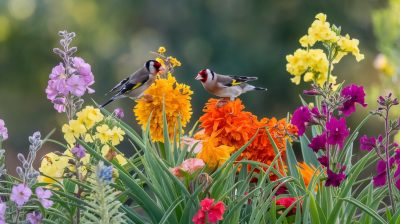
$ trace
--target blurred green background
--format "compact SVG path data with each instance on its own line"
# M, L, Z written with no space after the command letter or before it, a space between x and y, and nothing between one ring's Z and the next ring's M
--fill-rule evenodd
M160 45L167 47L167 54L177 57L184 65L177 69L175 75L179 81L190 85L194 91L192 124L200 116L203 105L211 96L203 90L200 83L194 80L194 76L199 70L207 67L224 74L251 75L258 76L259 80L255 84L269 88L267 93L249 93L241 97L248 110L260 116L268 116L285 117L288 111L293 111L300 103L298 96L309 85L303 84L296 86L290 82L290 77L285 68L285 56L299 47L298 39L304 34L318 12L327 13L329 22L342 26L342 32L360 40L360 50L367 58L358 64L353 57L346 57L341 64L336 67L334 73L339 76L339 81L354 82L362 85L377 81L377 73L373 68L372 63L377 51L375 38L373 34L371 16L372 11L386 6L387 2L382 0L259 0L255 1L235 0L180 0L174 1L152 0L124 1L120 0L106 1L84 0L0 0L0 118L4 119L9 130L10 139L5 142L8 159L15 158L16 153L27 150L28 144L27 137L37 130L45 134L57 127L55 138L61 138L60 127L66 120L65 114L57 114L52 105L47 99L44 91L52 67L58 64L60 59L51 50L58 45L58 30L76 31L77 37L73 43L79 50L77 55L83 57L91 66L97 82L93 85L97 93L85 97L86 103L91 104L90 97L101 103L108 98L103 94L118 81L138 68L152 56L149 51L157 49ZM133 102L126 99L109 105L109 110L119 107L125 108L125 121L133 125L136 123L132 112ZM50 145L52 151L60 148Z

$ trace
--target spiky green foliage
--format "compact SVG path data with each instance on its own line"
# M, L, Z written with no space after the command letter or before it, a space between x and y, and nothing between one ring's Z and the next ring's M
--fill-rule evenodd
M110 186L108 182L102 179L99 173L102 165L102 161L98 166L95 177L90 180L92 190L90 194L87 198L88 206L86 206L83 216L82 223L105 224L113 224L128 223L126 220L125 213L120 210L122 204L119 200L120 193Z

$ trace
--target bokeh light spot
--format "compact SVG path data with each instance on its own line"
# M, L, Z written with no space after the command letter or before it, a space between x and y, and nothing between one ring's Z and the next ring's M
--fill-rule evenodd
M36 4L35 0L9 0L8 3L8 9L11 15L15 18L20 20L24 20L32 16L36 8Z

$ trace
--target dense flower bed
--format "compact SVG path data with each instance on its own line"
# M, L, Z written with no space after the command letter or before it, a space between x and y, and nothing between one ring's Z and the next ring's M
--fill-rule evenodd
M351 54L358 62L365 57L360 51L358 40L342 34L342 29L328 22L325 14L319 12L304 36L299 39L300 48L288 55L286 68L293 83L300 84L301 80L311 84L305 91L297 109L286 118L259 118L245 109L245 103L238 99L221 103L221 99L208 99L197 125L189 131L185 129L192 116L191 97L193 93L189 85L179 83L174 76L174 70L182 66L178 59L167 55L165 46L159 48L152 63L159 63L163 69L157 72L155 80L134 103L133 115L143 130L140 134L121 120L126 114L119 108L111 112L96 105L85 105L81 96L95 93L91 87L95 81L90 65L77 55L77 47L70 46L76 34L65 31L59 32L61 48L55 48L54 52L61 57L61 62L52 69L45 93L57 112L66 114L65 124L61 128L64 140L51 140L51 134L43 138L38 131L29 137L29 155L18 154L17 176L9 175L4 168L6 151L1 148L1 143L10 137L4 121L0 119L0 223L196 223L397 223L400 219L399 205L400 195L400 147L392 138L400 128L400 120L390 120L390 111L400 103L392 94L378 97L376 108L364 119L355 118L360 123L355 127L349 127L347 120L358 109L367 107L365 89L362 85L345 83L341 77L334 75L334 69L344 56ZM371 116L382 117L384 132L378 136L359 136L359 131ZM57 143L58 148L42 157L38 170L33 165L37 152L47 142ZM123 141L130 141L133 156L127 157L118 149ZM373 177L361 178L360 173L376 163L376 172ZM366 151L357 161L352 161L353 154ZM298 160L293 149L295 143L302 158ZM360 149L352 147L359 142Z

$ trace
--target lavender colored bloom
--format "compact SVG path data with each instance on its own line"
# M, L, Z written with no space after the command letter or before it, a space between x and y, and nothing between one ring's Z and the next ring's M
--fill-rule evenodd
M0 200L0 224L5 224L6 206L6 203L5 202L1 202Z
M347 86L342 89L341 94L344 97L350 98L348 100L344 102L342 106L338 110L342 111L345 116L348 116L355 112L355 104L358 103L362 106L365 107L368 105L365 102L365 96L364 87L362 86L358 86L353 84L348 86Z
M52 192L41 187L37 187L39 188L36 188L35 192L37 196L37 197L44 208L48 209L49 208L53 205L53 201L52 201L48 199L52 196Z
M313 151L317 153L320 150L325 150L326 146L326 134L325 132L320 135L317 136L312 139L310 144L308 145Z
M86 90L86 84L84 80L84 79L77 75L72 75L67 81L67 88L70 93L78 97L79 97L83 96Z
M347 129L346 122L344 118L341 118L338 120L332 116L329 121L326 124L326 129L328 134L327 143L331 145L339 145L339 148L342 148L345 140L349 135L349 130Z
M311 121L312 118L311 113L308 107L307 106L304 106L300 107L294 111L291 122L293 125L297 126L298 130L298 135L301 136L304 134L307 123Z
M31 224L39 224L41 223L43 218L41 213L36 211L29 213L26 215L26 221Z
M106 182L110 182L112 180L112 176L113 170L112 166L103 166L99 171L98 175L99 179Z
M365 135L360 138L360 149L362 150L371 151L375 146L376 148L376 139L373 137L369 137L366 135Z
M31 189L27 186L26 185L21 183L22 184L17 185L12 187L12 191L10 197L11 201L15 202L18 206L21 206L28 202L30 197L31 197L32 193Z
M75 146L75 147L71 149L71 153L75 156L80 159L84 157L85 157L86 154L85 149L82 145L79 145Z
M384 186L386 183L386 162L383 160L379 160L377 164L376 171L377 169L377 175L373 177L373 185L376 187Z
M5 126L5 124L4 120L0 119L0 139L2 140L4 140L8 139L8 130Z
M62 63L58 64L60 65L55 66L52 70L51 74L49 76L50 79L56 79L65 78L65 69Z
M340 186L340 185L346 178L346 176L343 171L339 171L339 173L334 173L332 170L328 169L327 172L328 176L326 181L325 186L332 186L336 187Z
M88 87L93 84L94 84L94 76L92 72L91 73L91 68L90 64L86 63L82 58L78 57L75 57L72 59L74 68L76 69L79 74L83 79L85 81L85 85L88 91L88 93L92 93L96 92L92 89Z
M124 116L124 112L122 108L116 108L114 111L115 117L120 118L118 119L122 119Z

